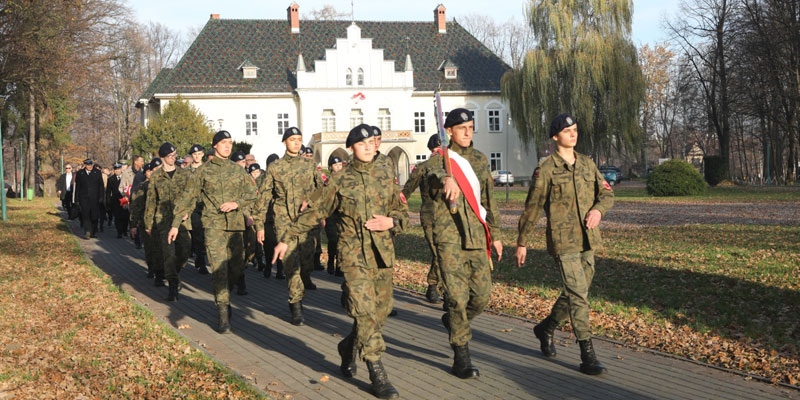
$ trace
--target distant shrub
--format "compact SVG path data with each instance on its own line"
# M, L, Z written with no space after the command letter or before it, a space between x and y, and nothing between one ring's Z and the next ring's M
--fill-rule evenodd
M703 158L704 162L704 173L706 182L712 186L716 186L721 182L727 178L728 170L727 164L721 156L707 156Z
M647 190L649 194L656 196L677 196L696 195L704 193L707 189L707 185L700 173L690 164L681 160L669 160L653 169L647 180Z

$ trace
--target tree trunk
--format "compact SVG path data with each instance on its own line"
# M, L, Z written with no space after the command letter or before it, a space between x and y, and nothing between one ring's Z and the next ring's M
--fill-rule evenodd
M37 188L36 171L36 130L35 97L31 89L29 96L29 123L28 146L28 152L26 170L26 184L28 189L33 189L35 194ZM21 195L27 196L26 192Z

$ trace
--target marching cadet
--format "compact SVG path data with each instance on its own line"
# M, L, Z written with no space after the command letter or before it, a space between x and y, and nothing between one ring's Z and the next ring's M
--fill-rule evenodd
M348 377L355 375L357 367L355 360L360 350L362 360L366 361L369 372L372 393L380 399L396 398L400 395L390 382L380 359L386 348L381 332L392 306L392 269L395 259L392 235L404 228L408 221L407 208L400 200L393 184L394 175L379 167L374 160L375 142L368 125L361 124L350 131L345 145L353 151L353 159L342 172L334 176L307 210L282 231L273 259L282 259L291 243L317 226L320 219L328 217L337 211L341 214L340 267L344 273L348 315L354 319L353 331L337 345L342 361L340 368L343 374Z
M148 193L149 191L150 179L154 170L160 169L162 162L160 158L154 158L151 162L144 165L142 169L144 180L131 195L131 235L141 237L141 239L145 254L145 258L148 269L147 277L154 279L155 286L164 286L164 281L163 259L161 248L152 236L147 234L141 235L144 230L145 223L144 218Z
M277 241L274 224L275 220L274 205L274 197L270 194L266 196L268 200L267 208L264 226L265 236L262 248L264 253L265 259L268 263L273 257L275 244L277 246ZM276 270L275 278L280 280L285 279L284 269L282 260L278 260L275 264ZM265 163L267 170L271 164L280 158L277 154L272 153L268 157ZM271 274L272 264L265 266L264 273L264 278L270 278ZM266 170L261 175L258 184L259 189L266 177Z
M192 247L192 251L194 254L194 264L199 274L204 275L208 274L206 251L205 248L204 233L201 216L203 204L202 201L197 203L197 207L193 210L190 218L192 227L191 233ZM188 152L191 157L191 161L188 169L193 175L199 167L203 165L203 161L205 149L200 144L193 144Z
M338 264L338 245L339 235L340 213L337 211L325 219L325 231L328 245L327 252L328 250L327 272L338 277L344 276ZM325 182L326 188L332 177L338 174L343 168L343 161L339 156L331 155L328 160L328 164L330 175Z
M241 209L251 205L256 199L256 188L244 169L229 161L233 143L230 133L226 131L219 131L213 136L212 145L216 155L193 174L186 189L177 200L173 214L174 218L168 236L168 242L175 240L178 236L181 224L195 208L198 201L203 201L202 221L205 232L206 252L211 269L213 290L219 318L218 333L230 333L230 291L242 272L244 218Z
M321 255L322 251L321 246L321 239L322 229L315 229L310 232L310 235L314 241L314 245L315 249L313 258L314 270L319 271L326 269L321 265ZM314 159L314 154L313 147L309 146L303 146L300 151L300 155L312 162L315 166ZM319 171L321 176L321 166L316 166L317 170Z
M191 174L176 165L177 153L176 149L170 142L165 142L160 146L158 153L163 162L162 168L151 175L144 219L146 233L154 238L161 247L165 277L168 281L169 289L167 301L176 301L180 285L179 274L191 255L191 223L188 211L181 223L175 238L168 240L167 234L175 218L173 214L177 200L187 187Z
M257 242L256 235L257 230L255 229L254 220L248 211L247 215L248 217L247 224L247 230L245 235L246 245L245 263L252 262L256 265L258 271L262 271L266 268L264 256L263 246ZM246 168L256 187L260 187L260 185L263 181L262 171L258 163L250 163ZM242 279L242 285L245 283Z
M613 206L614 196L612 188L589 157L574 151L578 137L578 125L570 114L559 114L551 123L549 134L558 149L555 153L541 160L533 174L524 212L519 221L516 256L517 266L522 266L526 258L527 248L533 241L534 227L544 209L547 220L546 237L548 253L553 257L562 277L563 289L547 318L534 327L534 334L539 339L542 353L548 357L556 357L556 348L553 342L553 331L570 319L581 353L580 372L591 375L598 375L607 371L604 365L598 361L592 345L588 295L595 271L594 250L602 245L599 227L602 218Z
M472 365L468 345L472 337L470 322L481 313L489 301L491 290L491 248L495 249L499 261L502 254L502 242L493 239L494 233L498 232L499 214L492 193L493 184L486 155L473 148L474 121L471 111L459 107L448 114L444 126L450 138L448 152L452 163L457 163L463 173L450 175L441 169L438 174L440 185L431 190L434 200L434 214L433 234L442 280L445 287L447 312L442 317L442 321L449 334L449 341L454 351L454 361L452 372L461 379L479 377L479 370ZM455 214L451 213L451 202L456 205ZM436 155L437 160L442 163L442 157Z
M232 161L238 165L243 168L246 168L246 161L245 157L246 157L245 153L241 151L236 151L231 154L230 159Z
M442 158L435 158L436 150L442 145L438 134L434 134L428 140L427 147L432 153L428 160L418 164L407 180L401 192L404 200L408 198L419 187L421 196L420 221L427 243L432 254L431 265L427 277L428 285L425 296L430 303L438 304L442 302L439 289L441 283L436 250L433 239L434 207L431 191L432 182L438 179L431 172L441 169Z
M299 215L307 206L310 195L318 188L322 186L321 176L311 161L299 155L302 144L302 133L297 127L291 127L285 130L282 139L286 149L285 155L268 167L265 178L259 190L259 200L253 210L254 222L257 227L263 227L271 196L274 201L275 227L277 237L282 237L287 227L297 219ZM283 260L286 275L292 324L297 326L304 325L302 303L306 290L315 290L316 286L312 282L310 276L313 266L315 243L310 233L306 233L293 238L291 249ZM264 231L258 231L259 244L264 242Z

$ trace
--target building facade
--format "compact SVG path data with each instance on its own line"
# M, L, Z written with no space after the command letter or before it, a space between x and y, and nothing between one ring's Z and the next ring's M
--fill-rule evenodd
M303 131L305 144L314 148L315 161L324 167L330 154L350 157L344 143L348 132L355 125L365 123L382 128L383 139L380 151L394 159L400 183L405 181L413 165L428 158L427 139L438 130L434 105L434 92L441 93L443 112L460 106L471 110L475 116L474 146L489 157L491 170L508 169L520 177L529 176L537 164L535 148L524 149L509 117L507 104L500 97L500 78L510 68L456 22L447 22L444 5L435 8L433 22L309 21L299 19L299 6L294 2L287 10L287 20L225 20L214 14L175 68L162 70L139 101L142 125L179 95L188 100L205 115L211 128L229 130L235 141L250 143L258 161L263 164L270 153L283 154L282 131L294 125Z

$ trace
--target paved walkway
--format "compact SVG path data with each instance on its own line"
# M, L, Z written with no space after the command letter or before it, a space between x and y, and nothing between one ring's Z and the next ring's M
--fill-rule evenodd
M800 398L800 391L778 387L693 363L647 352L639 352L595 338L596 351L610 372L600 377L587 376L578 372L579 348L558 331L558 357L552 360L543 358L531 330L534 324L528 321L485 313L473 323L474 337L470 345L473 363L480 369L480 379L461 380L451 375L452 353L440 320L441 306L428 304L422 295L395 290L395 303L400 315L389 319L383 330L388 349L383 359L391 381L405 399L754 399ZM255 269L246 270L248 296L232 295L233 312L232 321L233 334L222 335L215 333L216 317L209 275L199 275L191 265L182 272L184 287L177 303L166 303L167 287L156 288L146 276L142 250L136 250L129 238L117 239L112 226L96 239L77 239L88 257L120 287L195 345L276 398L307 399L372 399L365 363L359 363L357 376L351 380L341 377L336 345L352 324L339 305L340 280L322 271L312 273L319 290L308 292L304 302L306 326L296 327L290 324L285 280L266 279ZM73 231L79 232L77 222L69 222Z

